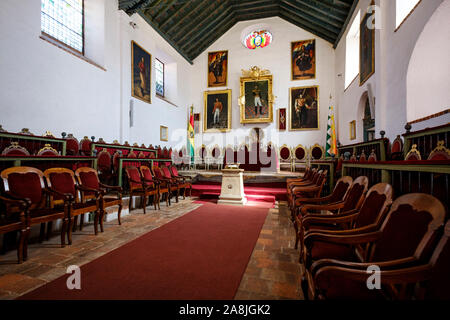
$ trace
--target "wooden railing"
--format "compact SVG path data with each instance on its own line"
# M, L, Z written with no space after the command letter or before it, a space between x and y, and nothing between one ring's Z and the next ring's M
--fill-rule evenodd
M437 145L438 141L444 141L444 145L448 147L449 138L450 134L450 123L448 124L432 128L428 128L423 130L412 132L408 132L403 134L404 142L404 159L411 149L412 145L417 144L417 149L420 153L423 160L427 159L431 152Z
M40 149L44 148L46 144L50 144L50 146L59 152L62 156L66 155L66 140L64 139L57 138L45 136L39 136L26 134L5 132L0 132L0 152L6 148L11 145L12 142L17 142L20 146L26 148L30 155L34 155L38 153Z
M364 152L367 157L374 151L378 161L387 161L387 151L389 144L389 139L385 138L380 138L382 139L373 140L369 142L360 143L338 147L339 156L344 155L347 151L351 155L355 155L358 157Z

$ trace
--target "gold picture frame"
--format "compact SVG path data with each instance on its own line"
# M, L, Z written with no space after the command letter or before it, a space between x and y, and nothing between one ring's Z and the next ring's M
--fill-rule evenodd
M240 78L240 96L239 100L240 110L240 123L268 123L273 122L273 105L274 97L272 92L273 86L273 78L268 70L262 70L257 67L252 67L250 71L242 70L244 76Z
M302 80L309 80L316 79L316 39L309 39L305 40L295 41L291 42L291 81Z
M231 96L232 92L231 88L226 90L206 91L204 93L204 101L203 124L203 132L207 133L212 132L227 132L231 130L231 115L232 103Z
M320 130L320 115L319 92L319 86L311 86L293 87L289 89L289 131L297 131Z
M350 140L355 140L356 138L356 120L354 120L349 123L349 128Z
M134 41L131 41L131 82L132 88L131 93L133 97L145 102L151 103L152 90L151 89L152 58L151 54L144 49Z
M222 51L208 52L208 63L207 78L208 88L219 87L227 87L228 83L228 53L227 49Z
M164 126L161 125L160 128L160 141L168 141L168 127Z

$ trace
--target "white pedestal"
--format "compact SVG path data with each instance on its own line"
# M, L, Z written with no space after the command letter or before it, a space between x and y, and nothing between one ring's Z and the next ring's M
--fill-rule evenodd
M244 205L247 201L244 192L243 175L244 169L222 169L222 181L221 192L218 203L219 204Z

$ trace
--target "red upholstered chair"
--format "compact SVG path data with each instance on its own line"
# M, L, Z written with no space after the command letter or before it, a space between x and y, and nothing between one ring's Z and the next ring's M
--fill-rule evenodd
M140 153L139 151L138 158L139 159L145 159L146 157L146 156L142 150Z
M354 162L353 163L357 162L357 157L355 153L354 152L350 158L350 162Z
M441 160L450 160L450 149L448 149L444 146L445 142L446 141L440 141L439 140L438 145L430 154L428 158L428 160L432 160L436 161Z
M153 196L153 203L156 211L157 204L159 203L159 195L158 188L153 182L153 184L148 181L143 181L141 175L141 174L137 168L133 166L127 166L125 169L128 179L129 183L130 201L130 210L132 209L131 204L133 196L141 196L141 202L144 214L146 213L147 199L151 196Z
M90 139L86 136L84 136L84 137L80 142L80 151L81 155L86 156L91 156L91 145L92 143Z
M391 151L391 159L394 160L403 160L403 142L399 134L396 138L393 142L391 146L390 153Z
M166 178L162 170L159 166L155 165L153 165L152 170L154 174L154 178L160 183L160 190L162 194L162 190L166 190L167 188L167 196L169 205L171 205L171 198L172 196L178 194L174 191L178 191L176 186L172 186L172 182L171 180Z
M393 270L397 268L414 267L429 254L430 248L435 241L438 232L444 223L446 209L439 200L429 194L407 194L396 199L382 225L380 230L356 235L339 235L311 234L308 241L318 241L336 244L344 244L350 247L349 254L345 259L341 258L336 259L332 256L317 261L311 266L311 270L306 280L308 284L308 297L324 299L376 299L388 297L394 299L404 292L405 288L394 288L390 286L383 286L381 290L369 290L367 283L368 276L367 268L372 265L376 265L382 270ZM357 247L364 248L364 252L361 256L353 249ZM361 272L365 272L365 278L361 277ZM305 237L305 246L307 241Z
M327 180L328 170L322 171L324 170L319 170L314 173L310 181L306 181L303 183L296 183L290 185L290 192L287 193L288 202L291 209L292 210L294 206L296 198L301 198L299 197L305 198L309 197L310 198L316 198L320 196L323 186Z
M289 191L289 185L294 184L298 182L302 182L310 180L310 179L315 171L317 171L317 168L306 167L303 177L299 178L290 178L286 179L286 181L288 189Z
M150 152L148 156L149 159L156 159L156 156L154 152Z
M15 200L5 197L0 196L0 234L6 234L6 233L18 231L20 235L19 239L19 243L17 246L17 251L18 263L22 263L27 256L25 242L27 234L27 219L28 211L27 213L28 206L26 202L21 200Z
M372 162L376 162L377 160L377 156L374 149L372 149L371 154L370 154L368 159L367 162L372 163Z
M134 152L132 148L128 154L127 153L127 158L137 158L137 156L135 152Z
M363 150L359 158L359 162L367 162L367 159L365 154Z
M61 246L65 247L65 235L68 222L70 204L73 200L73 195L66 193L60 193L45 187L43 171L30 167L12 167L2 171L0 175L3 180L4 188L7 195L13 199L26 201L29 206L28 213L26 216L27 227L26 240L30 232L30 228L35 225L41 224L40 242L44 239L45 227L45 223L49 223L47 233L47 240L50 236L52 226L51 222L61 219L63 223L61 230ZM53 196L58 197L64 201L63 206L59 208L48 206L47 201L47 196ZM26 246L26 242L23 244Z
M140 166L139 169L141 173L143 183L147 186L151 187L155 187L156 186L158 190L158 199L157 203L158 205L158 209L160 209L160 202L161 196L167 195L165 196L166 202L166 206L169 206L169 190L167 184L164 182L162 182L154 177L152 173L150 168L146 166Z
M113 168L115 174L118 174L119 168L119 160L122 155L122 152L118 150L114 153L112 158Z
M417 149L417 145L415 144L413 144L411 149L408 153L405 158L406 161L414 161L421 160L421 156L419 151Z
M292 152L290 148L286 145L284 145L279 148L280 169L280 171L283 167L285 168L289 168L289 171L292 171Z
M171 195L174 196L175 194L176 201L178 204L178 198L180 193L181 187L181 182L177 179L173 177L169 169L166 165L161 165L160 169L164 178L170 181L170 186L169 190L171 191Z
M305 204L296 208L295 217L296 241L301 241L300 252L300 259L303 259L303 248L302 243L304 236L303 220L309 217L322 217L325 215L337 217L343 217L356 212L361 207L368 189L368 177L362 176L354 180L349 189L341 201L327 204Z
M53 148L52 148L50 144L45 144L45 146L41 149L38 151L37 156L57 156L59 155L57 150Z
M103 148L101 152L98 153L97 158L97 162L98 174L100 178L101 181L108 183L110 183L113 176L112 167L111 155L107 150L106 148Z
M2 155L5 156L28 156L30 155L27 149L21 146L20 146L18 142L12 142L11 145L6 148L2 151Z
M163 149L163 158L165 159L169 159L169 152L167 148L165 146Z
M162 159L163 153L162 155L162 150L160 146L158 146L157 149L157 157L158 159Z
M310 153L312 161L313 160L320 160L324 158L325 154L323 147L318 144L312 145Z
M72 244L72 231L75 227L78 216L81 216L80 227L81 231L84 219L84 214L91 212L94 212L94 231L97 235L97 229L100 212L100 193L97 191L95 198L81 202L78 191L90 191L90 190L76 183L74 172L72 170L65 168L50 168L43 172L46 179L46 183L48 188L62 194L72 194L74 201L69 207L69 211L67 232L67 236L69 245ZM50 202L53 208L59 205L64 204L60 196L50 196Z
M74 172L79 184L85 189L81 191L81 201L84 203L91 199L97 198L99 193L100 212L99 219L101 232L104 232L103 224L103 220L106 214L107 214L106 209L113 206L118 206L118 222L121 226L121 212L123 204L122 203L122 188L118 186L112 186L101 183L96 170L92 168L85 167L81 167ZM115 193L115 195L109 193L111 192Z
M192 190L192 185L190 181L192 178L188 176L183 176L179 175L177 168L173 165L172 165L169 167L172 177L175 179L179 181L179 188L182 189L183 189L183 199L185 199L186 193L186 189L189 189L189 196L191 196Z
M304 146L300 144L294 149L293 154L293 171L297 171L297 168L305 168L306 164L307 155L307 151Z
M343 212L337 215L328 216L324 215L307 215L302 219L303 237L301 241L304 245L301 251L304 255L302 259L307 272L314 261L334 255L334 258L342 257L346 257L349 251L349 247L345 245L316 241L317 242L309 241L309 234L349 235L347 236L376 231L380 229L385 217L392 202L393 189L391 185L384 183L379 183L371 188L368 192L360 208L355 210L351 210L347 212ZM363 248L355 247L359 255L363 255Z
M74 134L68 134L67 138L66 139L66 155L73 155L75 156L79 154L79 148L80 150L79 141L72 135Z

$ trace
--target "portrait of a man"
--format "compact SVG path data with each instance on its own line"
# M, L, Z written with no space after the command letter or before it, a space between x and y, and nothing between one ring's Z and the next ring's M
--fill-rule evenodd
M227 86L228 52L229 51L220 51L216 52L208 52L208 87L216 87Z
M316 76L316 52L315 39L308 40L293 42L291 44L291 60L292 80L299 80L314 79Z
M229 131L231 128L231 90L222 90L220 91L206 91L204 94L204 132L220 131L223 132Z
M132 96L146 102L151 103L151 55L136 43L137 42L131 41L132 53L131 57L132 59Z
M364 84L371 76L375 71L375 28L369 29L367 25L368 19L370 18L370 14L366 14L363 19L360 25L360 86Z
M318 86L311 86L313 87L308 87L290 88L290 116L289 127L291 131L300 130L312 130L319 129L319 114L318 91Z

